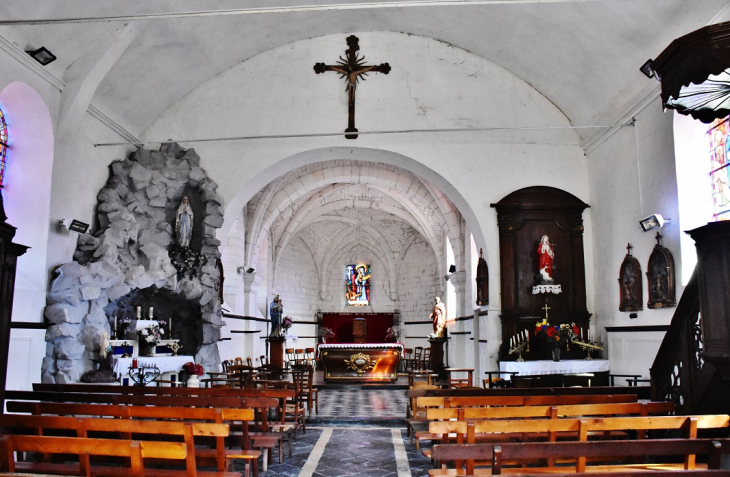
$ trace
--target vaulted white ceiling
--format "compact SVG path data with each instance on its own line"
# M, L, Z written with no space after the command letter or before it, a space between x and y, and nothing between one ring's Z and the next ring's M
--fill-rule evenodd
M350 250L359 245L368 247L386 267L386 274L392 282L397 276L398 266L414 239L419 239L428 243L436 255L439 273L445 273L445 250L444 237L448 238L453 248L456 264L463 255L463 239L459 237L462 226L461 214L451 202L430 184L417 176L399 167L384 164L346 160L338 160L312 164L292 171L267 185L248 204L246 214L246 262L256 267L262 245L267 245L273 249L274 271L287 245L297 238L303 240L314 258L320 277L330 276L331 269L342 264L333 262L343 251Z
M286 7L312 7L311 0L202 1L180 0L101 2L94 0L53 1L6 0L0 3L0 35L25 50L46 46L59 58L46 69L62 80L72 64L114 31L130 23L136 30L135 38L100 83L91 103L137 135L146 129L157 117L198 86L254 55L306 38L363 31L393 31L424 36L455 45L496 63L529 83L562 110L574 126L605 124L618 117L628 104L654 85L637 70L647 58L655 57L671 40L713 21L728 20L727 0L480 0L416 6L408 0L398 2L401 8L376 8L394 4L378 0L356 9L345 8L364 4L355 0L321 0L315 4L333 9L315 8L305 11L280 11L276 13L176 16L161 18L152 14ZM26 20L62 20L52 24L7 23ZM133 15L134 19L93 19ZM584 138L591 132L580 131Z

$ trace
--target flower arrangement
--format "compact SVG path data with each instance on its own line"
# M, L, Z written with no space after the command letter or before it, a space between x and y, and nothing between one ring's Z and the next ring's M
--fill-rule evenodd
M388 340L397 340L400 334L400 328L397 326L392 326L387 329L385 339Z
M334 337L335 333L334 332L331 328L327 327L321 327L319 330L318 335L326 339L333 337Z
M150 343L157 344L162 340L162 336L165 334L165 330L160 326L164 323L157 322L157 324L149 327L138 329L137 332L140 341L144 340L145 342Z
M546 319L541 322L536 322L535 335L544 334L547 338L548 342L552 348L561 348L565 344L570 343L577 335L579 330L575 323L555 325L550 325Z
M181 368L189 375L196 375L201 376L204 374L204 370L201 364L196 364L192 362L186 362Z
M282 329L287 330L291 327L293 323L293 320L288 314L281 319L281 323L280 325Z

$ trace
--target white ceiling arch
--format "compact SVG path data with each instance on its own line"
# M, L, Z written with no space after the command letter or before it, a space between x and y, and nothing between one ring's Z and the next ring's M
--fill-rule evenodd
M427 187L424 180L407 170L390 164L359 161L347 159L313 163L287 172L282 178L267 185L248 203L247 212L251 217L246 233L249 245L246 255L246 262L257 268L256 258L266 236L272 245L273 275L288 244L303 230L316 220L317 228L308 232L319 236L313 241L315 261L328 263L331 256L332 244L337 240L353 247L352 230L340 229L337 235L332 235L331 230L321 225L327 218L337 224L348 222L352 224L350 228L374 239L370 246L379 248L379 255L390 270L389 276L393 279L394 259L401 255L401 248L406 240L388 240L388 237L409 237L415 233L423 236L436 255L439 273L445 270L444 232L454 246L454 256L461 257L464 240L456 240L460 235L462 217L455 205L433 186ZM374 235L372 230L381 230Z

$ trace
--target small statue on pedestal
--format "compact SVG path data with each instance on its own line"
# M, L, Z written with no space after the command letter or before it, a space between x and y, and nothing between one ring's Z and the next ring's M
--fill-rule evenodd
M435 301L432 313L428 316L433 322L433 333L429 334L428 339L440 338L445 338L446 309L445 305L441 301L440 297L435 297Z
M101 359L97 370L85 373L81 378L81 382L94 383L107 383L116 382L113 371L113 348L110 342L110 336L107 331L103 331L100 337L100 349L99 354Z

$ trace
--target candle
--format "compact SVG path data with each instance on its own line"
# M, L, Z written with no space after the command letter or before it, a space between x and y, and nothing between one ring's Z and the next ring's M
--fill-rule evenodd
M511 337L510 340L510 347L513 347L513 337Z
M583 330L584 329L580 328L580 337L582 341L583 338Z
M136 358L133 358L132 363L132 368L137 368L138 366L138 362Z
M152 320L153 318L153 307L150 307L149 310L149 319Z
M141 306L137 306L136 309L136 316L139 321L141 318Z
M168 324L168 330L170 338L171 338L172 328L171 323L172 325L172 320L170 317Z
M117 317L115 314L114 319L114 329L116 332L117 326Z

